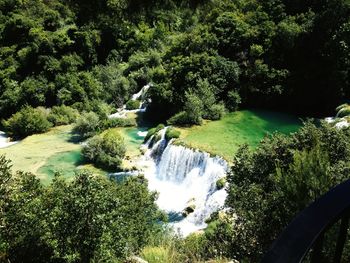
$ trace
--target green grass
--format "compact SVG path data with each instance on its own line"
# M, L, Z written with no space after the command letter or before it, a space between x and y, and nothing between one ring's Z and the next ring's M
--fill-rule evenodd
M203 125L180 129L181 131L181 141L187 146L204 150L212 154L219 155L230 161L233 157L240 145L245 144L245 143L254 148L266 135L277 131L286 134L297 131L297 130L301 125L301 121L297 118L293 116L285 114L267 111L257 110L245 110L228 114L218 121L206 121Z

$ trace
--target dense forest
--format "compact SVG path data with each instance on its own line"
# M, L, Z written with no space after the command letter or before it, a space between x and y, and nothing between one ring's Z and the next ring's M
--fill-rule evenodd
M281 108L285 111L301 112L309 116L330 113L349 96L349 35L350 25L349 3L344 0L300 1L275 0L255 1L155 1L102 0L98 1L27 1L5 0L0 2L0 56L1 60L0 69L0 114L4 119L25 105L50 107L63 104L82 110L95 109L100 102L121 106L132 94L151 81L153 85L149 96L153 102L149 108L149 116L163 120L194 107L206 119L218 118L224 106L231 111L240 106ZM181 118L192 117L183 115L176 118L181 123ZM198 105L199 99L204 105Z
M138 109L141 102L129 98L146 85L151 85L145 99L148 105L144 118L152 124L165 123L176 126L202 125L203 120L220 120L225 113L247 108L273 109L311 117L335 116L335 108L350 98L350 2L346 0L165 0L96 0L0 0L0 126L10 137L17 139L47 131L54 126L73 124L80 140L87 140L82 149L83 156L97 167L110 171L119 170L126 151L123 137L110 128L135 126L139 119L107 118L119 108ZM156 205L157 193L149 191L147 180L142 176L131 177L121 182L80 171L71 181L64 180L58 172L47 186L31 173L11 170L11 161L0 155L0 262L133 262L135 255L145 258L149 263L206 262L224 262L233 259L243 262L259 262L267 249L298 212L332 187L348 178L350 173L350 128L338 129L322 121L307 120L299 131L291 135L275 134L265 138L255 149L242 145L233 158L233 164L222 186L228 193L224 210L211 215L206 229L182 239L162 224L169 219ZM179 130L169 128L165 135L167 140L180 137ZM344 104L339 109L340 117L350 115L349 104ZM324 262L329 262L332 248L328 245L323 252ZM149 129L146 139L157 134L165 126ZM344 250L344 259L350 261L350 242ZM331 231L325 242L334 242L336 235Z

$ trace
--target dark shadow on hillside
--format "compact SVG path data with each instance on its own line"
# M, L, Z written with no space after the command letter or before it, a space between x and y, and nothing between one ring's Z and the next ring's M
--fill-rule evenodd
M155 123L151 121L146 118L147 114L146 114L143 112L137 112L136 115L136 123L138 127L152 127L157 123Z

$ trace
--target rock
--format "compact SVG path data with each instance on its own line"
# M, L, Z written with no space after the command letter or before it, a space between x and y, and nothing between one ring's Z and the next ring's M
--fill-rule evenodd
M193 198L191 198L187 203L187 207L182 211L182 215L185 217L186 217L190 214L193 213L196 207L195 203L195 199Z
M139 257L135 256L131 256L125 263L148 263L148 262Z
M225 187L226 181L226 177L225 177L218 179L216 182L216 186L217 190L220 190Z

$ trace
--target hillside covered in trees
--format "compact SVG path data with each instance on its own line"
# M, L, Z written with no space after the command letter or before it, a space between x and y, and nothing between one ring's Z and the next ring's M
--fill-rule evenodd
M163 120L191 108L204 118L212 119L219 118L224 106L231 111L241 106L278 108L283 110L302 113L309 116L330 113L349 96L349 11L349 4L346 0L296 1L279 0L217 1L156 1L107 0L91 1L73 1L5 0L0 2L0 117L7 118L25 105L50 107L63 104L85 111L97 108L99 103L104 102L120 107L134 93L150 81L153 85L149 95L152 100L148 116ZM193 116L185 116L184 122L197 122Z

